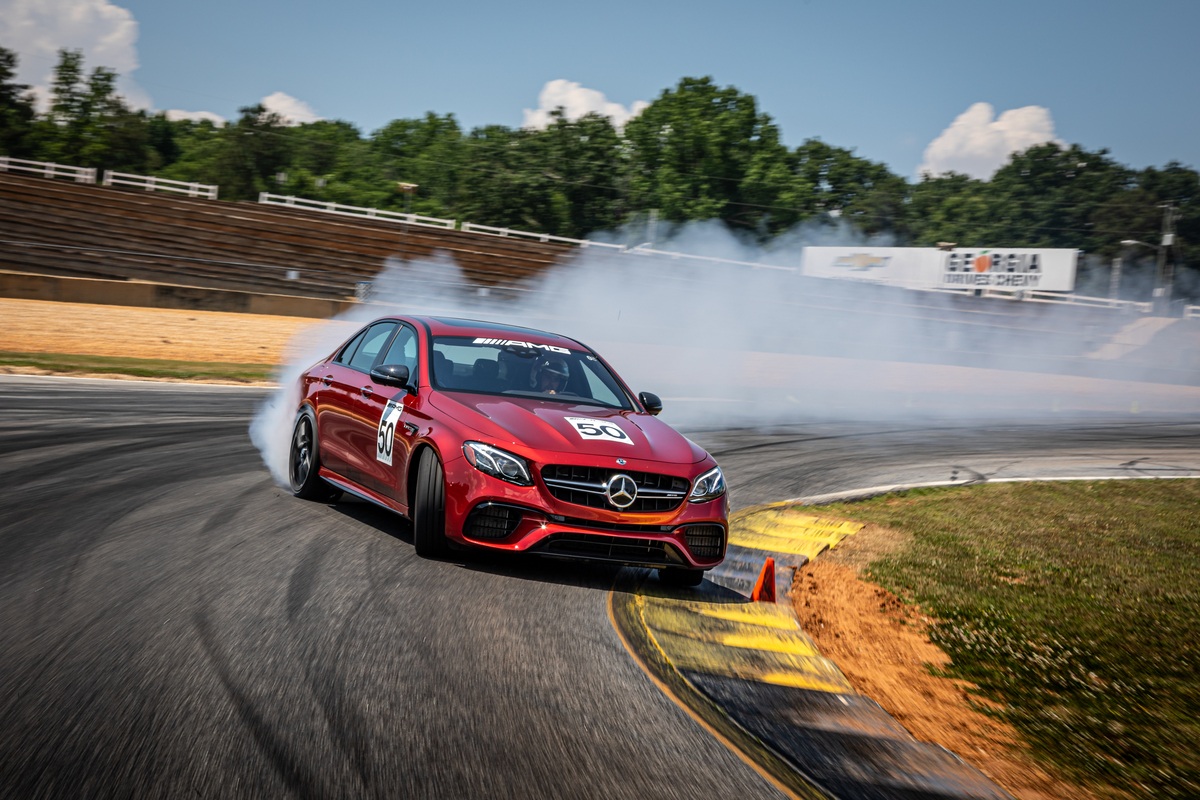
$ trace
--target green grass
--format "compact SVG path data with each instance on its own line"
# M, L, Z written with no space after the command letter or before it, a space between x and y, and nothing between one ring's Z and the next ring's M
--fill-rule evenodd
M270 365L185 361L64 354L7 352L0 350L0 365L40 368L61 374L85 373L123 375L144 378L167 378L179 380L219 380L233 382L245 382L264 381L272 379L275 368Z
M867 567L867 576L936 618L931 636L953 659L945 674L976 683L981 694L1004 707L998 714L1021 731L1033 753L1079 783L1145 797L1200 797L1200 528L1200 480L1127 481L996 484L965 488L925 490L826 507L822 511L911 533L911 542L900 552L880 557Z

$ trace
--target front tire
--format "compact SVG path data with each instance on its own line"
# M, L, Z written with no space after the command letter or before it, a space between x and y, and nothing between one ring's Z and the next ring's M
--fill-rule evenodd
M443 468L436 454L431 450L426 450L419 463L413 514L413 537L416 554L426 558L444 556L448 550L445 534L445 482Z
M658 569L658 578L663 584L674 587L697 587L704 581L704 570L669 567Z
M319 477L320 462L317 443L316 428L312 415L306 411L302 411L297 418L294 428L289 453L289 474L290 486L294 496L304 499L331 502L340 495L340 491L331 486Z

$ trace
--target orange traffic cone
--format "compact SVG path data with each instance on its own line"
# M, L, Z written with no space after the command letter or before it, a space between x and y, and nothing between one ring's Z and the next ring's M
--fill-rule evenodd
M765 561L751 595L751 600L755 602L776 602L775 571L774 557L768 557Z

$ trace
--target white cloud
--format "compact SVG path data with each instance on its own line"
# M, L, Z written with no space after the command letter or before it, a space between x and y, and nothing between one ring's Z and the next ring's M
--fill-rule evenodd
M134 109L150 107L150 98L130 76L139 67L135 43L138 36L138 24L129 10L105 0L0 0L0 42L17 53L19 59L17 81L34 86L41 108L46 104L59 49L82 50L86 72L98 66L110 68L119 75L117 90Z
M164 112L168 120L174 121L183 120L201 121L206 120L213 122L216 126L222 126L228 121L219 115L212 112L202 111L188 111L173 109Z
M314 122L323 119L306 103L282 92L277 91L261 99L262 105L269 111L278 114L290 125L295 125Z
M1038 106L1028 106L1006 111L996 118L994 109L989 103L977 102L957 117L951 125L926 148L923 162L917 172L936 175L951 171L958 172L982 179L988 179L1007 161L1010 155L1047 142L1059 142L1055 135L1054 124L1048 109Z
M639 114L650 104L644 101L636 101L629 110L618 103L610 102L602 92L584 87L579 83L557 78L546 83L539 95L539 106L536 110L524 109L524 128L545 129L550 123L550 113L559 106L564 109L569 120L576 120L590 113L596 113L609 117L616 128L621 129L627 121Z

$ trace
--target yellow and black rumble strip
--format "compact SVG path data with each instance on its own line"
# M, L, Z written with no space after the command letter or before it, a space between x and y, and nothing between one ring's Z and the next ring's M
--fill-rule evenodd
M611 620L627 648L655 683L704 727L785 793L801 798L1010 798L984 775L943 748L916 740L875 702L855 692L835 663L822 656L800 625L786 599L792 571L862 528L860 524L822 518L810 507L786 503L743 510L730 519L730 557L700 588L685 591L664 587L644 571L624 570L608 599ZM767 556L786 566L777 573L779 604L749 602L749 588Z

